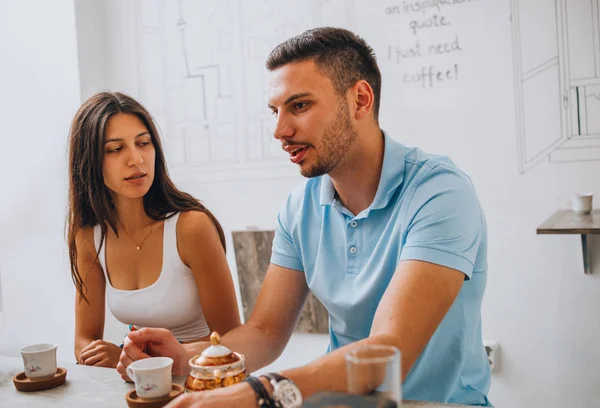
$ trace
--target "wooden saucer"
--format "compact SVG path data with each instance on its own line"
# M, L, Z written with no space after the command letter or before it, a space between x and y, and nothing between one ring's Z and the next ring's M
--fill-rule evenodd
M170 393L166 396L154 399L144 399L137 396L135 388L126 394L126 399L128 407L133 408L160 408L164 406L176 397L184 392L184 388L180 385L176 384L172 384L172 389Z
M67 373L66 369L59 367L52 377L38 380L32 380L27 377L23 371L13 377L13 382L17 390L25 392L38 391L54 388L65 383Z

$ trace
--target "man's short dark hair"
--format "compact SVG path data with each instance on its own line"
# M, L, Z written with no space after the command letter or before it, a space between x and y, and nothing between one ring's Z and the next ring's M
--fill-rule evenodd
M322 27L305 31L305 32L289 39L277 46L270 54L266 62L267 69L271 71L290 63L313 60L319 70L329 77L338 93L343 96L358 80L366 80L372 88L374 93L374 117L377 122L378 118L381 92L381 76L373 49L360 37L346 29L329 27Z

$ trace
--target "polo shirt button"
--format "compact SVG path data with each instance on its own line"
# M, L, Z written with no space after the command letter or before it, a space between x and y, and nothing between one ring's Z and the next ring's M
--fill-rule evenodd
M356 247L353 246L352 248L351 246L349 250L351 254L356 254L357 250Z
M353 228L357 227L358 224L357 221L351 221L350 226Z

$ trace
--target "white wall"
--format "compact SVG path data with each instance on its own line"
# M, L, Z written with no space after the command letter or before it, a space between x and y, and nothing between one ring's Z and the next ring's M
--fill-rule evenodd
M386 58L389 45L407 46L415 39L406 28L415 15L386 15L384 1L360 2L334 0L326 3L314 2L290 7L290 14L316 16L309 7L326 4L342 25L353 26L375 46L385 78L381 123L395 138L433 152L448 154L472 176L487 215L489 228L489 280L483 308L484 337L502 344L501 371L494 375L490 398L499 407L594 407L600 405L599 376L600 296L600 264L596 258L596 275L584 277L578 236L537 236L534 229L557 208L565 207L572 191L600 191L596 178L600 166L595 161L554 163L550 154L521 173L516 117L511 16L511 3L507 0L468 2L442 12L453 24L450 29L426 31L419 38L424 42L460 36L464 52L437 58L426 58L397 64ZM237 162L224 166L180 165L183 159L171 153L172 174L181 187L203 200L221 220L229 238L229 262L235 274L235 269L230 232L251 225L270 229L281 202L299 180L291 164L260 168ZM139 36L133 23L143 22L142 38L147 39L165 29L160 22L178 18L165 13L164 1L146 2L143 14L136 7L137 2L119 2L105 1L105 45L109 58L108 74L82 74L82 96L104 88L126 91L149 103L166 133L166 145L177 148L180 142L166 123L169 112L163 105L171 101L164 83L169 81L168 66L177 55L165 40L154 38L159 65L153 66L160 78L150 84L143 84L147 71L139 72ZM461 79L427 89L402 84L402 76L428 64L441 66L459 64ZM327 340L321 336L296 336L275 368L303 363L322 352ZM232 112L245 117L244 104L252 85L233 75L229 89L236 95ZM235 27L246 15L264 13L264 2L253 3L255 10L243 10L242 2L232 0L218 3L231 12L230 19ZM0 261L4 276L27 260L22 247L19 259L12 257L16 240L13 233L2 241L2 254L11 253L12 262ZM265 19L263 25L282 36L309 24L269 27L286 19ZM239 36L210 38L206 41L248 51ZM28 293L14 282L4 284L5 304L16 302L15 297ZM534 3L529 13L536 16L555 9L555 0ZM22 207L29 196L20 192L20 184L11 181L15 197L21 194L16 211L23 210L20 220L32 214ZM240 137L231 149L245 149L247 137L243 125L235 127ZM97 43L93 30L102 31L101 25L80 35L80 48L88 41ZM233 61L251 77L250 68L238 54ZM359 20L345 6L360 7ZM211 18L222 14L211 1ZM9 169L22 167L15 154ZM537 125L541 126L556 118L549 114ZM548 99L542 93L536 106L544 106ZM593 254L600 254L600 242L593 242ZM12 115L10 132L20 128ZM94 57L102 54L89 53L81 68ZM201 50L206 45L201 36L196 41ZM535 55L535 50L526 50L525 56ZM23 231L13 224L11 232ZM70 317L71 308L60 315ZM65 72L52 73L59 79ZM321 23L331 22L321 15ZM194 24L189 13L187 23Z
M113 33L106 31L109 11L106 6L106 2L75 0L76 30L81 97L82 101L94 93L105 88L106 84L110 81L109 48L112 48L112 44L107 40L113 37Z
M17 1L1 0L0 5L0 114L0 172L2 191L0 197L0 265L5 318L1 343L14 345L13 351L27 344L42 342L55 342L59 344L59 358L72 360L74 292L69 273L64 231L67 195L66 184L66 145L70 121L79 105L79 82L73 1L67 0L48 2L43 0Z

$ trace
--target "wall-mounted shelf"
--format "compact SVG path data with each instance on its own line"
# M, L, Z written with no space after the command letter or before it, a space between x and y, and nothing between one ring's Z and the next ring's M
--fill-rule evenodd
M578 214L571 210L558 210L541 225L537 229L537 234L576 234L581 235L582 250L584 267L584 274L591 274L590 260L587 242L587 236L591 234L600 234L600 210L594 210L589 214Z

